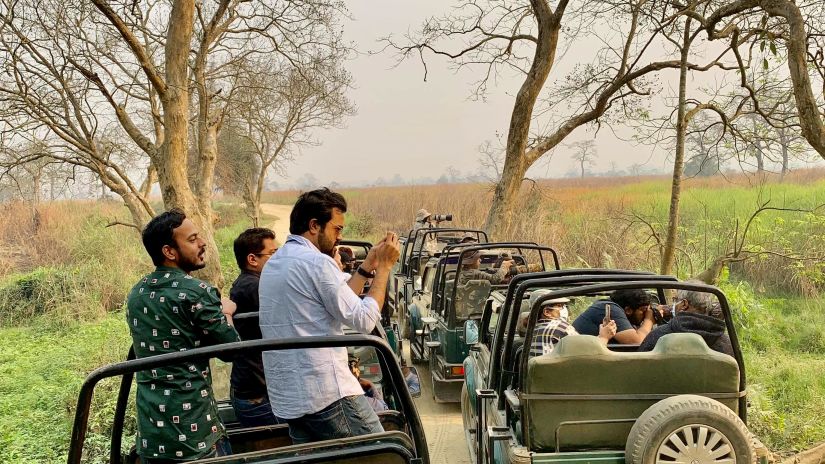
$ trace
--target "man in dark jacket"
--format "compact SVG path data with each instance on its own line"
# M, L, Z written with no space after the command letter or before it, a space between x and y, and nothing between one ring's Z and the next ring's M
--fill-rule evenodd
M728 355L733 356L733 351L730 339L726 332L725 321L711 315L713 308L713 297L710 293L686 290L678 290L675 308L675 315L669 322L654 329L641 343L638 351L652 351L658 339L667 334L674 333L694 333L700 335L711 349Z
M244 231L236 239L233 245L235 257L241 273L233 284L230 293L230 299L237 304L236 314L258 312L259 308L258 290L261 271L264 265L277 249L274 232L266 228L252 228ZM245 427L280 424L273 414L267 393L261 352L247 355L237 356L234 360L230 379L232 404L238 421ZM242 340L262 339L258 318L247 319L241 318L236 323L236 328Z

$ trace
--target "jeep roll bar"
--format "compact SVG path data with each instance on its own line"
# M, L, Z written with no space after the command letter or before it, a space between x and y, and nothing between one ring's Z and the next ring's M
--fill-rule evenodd
M452 256L458 256L457 269L460 269L461 263L464 257L475 251L485 251L507 249L516 249L520 255L523 250L535 250L539 252L539 256L542 267L546 268L543 251L549 252L553 259L553 264L556 270L560 269L558 254L552 247L538 245L534 242L495 242L484 244L474 244L466 246L459 244L446 247L442 253L441 258ZM447 301L446 295L442 295L446 284L446 279L443 279L447 263L446 258L439 261L435 277L435 281L438 286L439 291L434 293L434 297L438 299L432 305L437 312L441 312L442 307ZM458 286L454 285L452 290L451 301L455 302Z
M743 423L747 424L746 372L743 358L733 322L728 302L723 292L717 287L701 283L693 283L681 282L668 279L652 279L621 282L601 283L572 288L553 290L537 299L530 310L525 346L529 346L531 336L535 328L542 303L555 298L584 296L622 289L644 289L655 288L659 290L687 290L713 294L719 302L725 319L726 329L732 345L735 359L739 369L739 391L737 398L739 405L739 416ZM521 375L526 375L529 356L523 355L521 361ZM508 336L508 347L512 342L512 331Z
M409 265L407 258L407 247L414 247L410 251L410 257L415 251L415 244L419 237L423 238L416 253L420 256L426 241L426 237L430 235L436 236L442 233L458 233L462 232L466 234L475 234L479 241L483 238L484 244L489 241L488 234L484 231L476 229L450 228L421 228L423 229L411 230L408 235L407 240L401 253L402 266L399 272L407 277L411 277L408 269Z
M494 335L493 347L502 350L500 357L497 350L491 358L490 375L492 379L498 379L498 387L502 392L507 386L507 382L511 379L505 378L501 365L510 366L513 354L511 344L512 338L508 338L506 344L504 339L505 333L514 334L519 316L512 310L516 301L520 302L528 290L562 285L567 287L574 286L589 285L596 282L640 281L654 280L677 281L677 277L669 276L660 276L644 271L592 268L594 269L568 269L556 271L518 275L513 278L508 287L504 303L499 312L499 322ZM504 407L504 398L500 397L498 401L499 410Z
M264 351L279 350L358 346L375 348L382 371L391 384L395 386L394 390L405 417L418 459L425 464L429 463L429 454L421 420L406 384L404 377L391 349L384 340L374 336L355 334L353 335L291 338L276 340L255 340L222 344L130 360L101 367L91 372L82 385L79 394L67 460L67 464L80 464L87 431L91 404L95 387L101 380L112 377L122 376L111 439L110 462L114 464L120 463L120 445L126 406L132 376L137 372L197 360L209 359L222 355L234 355L259 353Z

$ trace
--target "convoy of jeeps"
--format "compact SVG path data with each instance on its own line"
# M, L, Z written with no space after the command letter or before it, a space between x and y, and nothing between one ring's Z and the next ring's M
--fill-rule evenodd
M68 460L68 464L82 463L94 388L105 378L120 377L120 388L112 421L109 463L132 464L140 460L123 436L134 374L142 370L220 355L288 349L345 346L369 365L370 380L381 390L390 410L379 413L385 433L300 445L291 444L286 425L243 428L235 420L229 404L219 404L234 455L197 461L205 463L430 463L430 457L422 424L408 384L406 359L428 368L433 401L461 403L462 421L471 463L744 464L767 462L768 450L747 430L747 398L745 366L727 298L718 288L639 271L610 269L562 269L555 250L532 242L493 243L481 230L438 227L411 231L404 241L401 257L391 277L381 325L373 335L352 334L336 337L248 341L126 361L94 370L80 391ZM671 301L676 290L691 290L711 294L721 311L735 356L713 352L699 335L683 333L664 335L650 352L636 352L636 345L601 344L595 336L570 335L561 339L550 354L530 356L530 349L536 338L543 302L560 298L570 299L570 320L590 305L620 289L641 289L662 305ZM516 274L497 286L486 280L459 280L463 259L471 253L480 253L480 268L494 271L505 255L517 265L540 271ZM371 245L366 242L348 242L356 260L363 260Z

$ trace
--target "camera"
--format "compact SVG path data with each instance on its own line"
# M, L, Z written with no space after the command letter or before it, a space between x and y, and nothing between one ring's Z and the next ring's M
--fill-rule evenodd
M433 221L437 222L448 221L452 221L454 215L450 214L433 214L431 218L432 218Z

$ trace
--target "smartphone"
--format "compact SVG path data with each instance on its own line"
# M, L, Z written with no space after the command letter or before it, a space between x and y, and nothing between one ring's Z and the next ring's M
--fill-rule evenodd
M605 314L603 322L606 326L611 320L611 305L606 303L605 308Z

